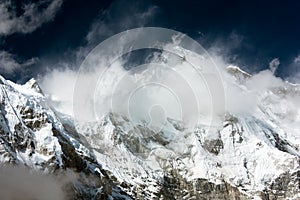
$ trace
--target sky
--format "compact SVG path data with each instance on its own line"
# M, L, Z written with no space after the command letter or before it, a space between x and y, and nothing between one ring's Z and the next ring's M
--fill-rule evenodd
M113 1L103 0L89 0L85 1L75 0L43 0L39 1L25 0L1 0L0 5L0 74L6 78L16 82L23 83L33 77L37 78L55 69L75 69L79 67L85 55L98 44L102 41L119 32L138 27L162 27L172 29L186 34L197 41L206 49L223 57L227 63L236 65L250 73L255 74L262 70L271 68L276 76L294 83L300 83L300 11L300 1L293 0L279 1L228 1L223 0L195 1L172 1L156 0L150 1L117 0Z

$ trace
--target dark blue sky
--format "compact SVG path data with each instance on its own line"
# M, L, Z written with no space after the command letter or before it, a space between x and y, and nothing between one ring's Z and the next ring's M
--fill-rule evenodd
M127 29L144 26L158 26L173 29L184 33L197 40L206 48L217 47L219 53L232 63L237 64L241 67L253 73L267 68L270 61L275 58L279 58L280 62L276 75L285 78L299 72L299 62L294 61L300 53L300 1L295 0L277 1L219 1L215 0L201 1L130 1L72 0L66 0L58 5L53 16L41 15L34 15L29 17L49 17L50 19L29 30L26 29L28 16L24 17L25 28L1 32L0 26L0 51L9 53L9 57L19 64L13 71L0 67L0 73L9 79L22 82L32 76L45 73L50 69L65 66L61 63L68 63L74 67L80 63L76 53L80 50L88 50L103 40L114 34ZM15 13L16 19L24 14L24 5L28 4L35 5L37 1L14 1L8 10ZM37 7L37 12L43 12L50 4L49 0ZM93 40L87 36L93 32ZM24 64L33 58L35 62ZM4 62L8 59L0 59L0 62Z

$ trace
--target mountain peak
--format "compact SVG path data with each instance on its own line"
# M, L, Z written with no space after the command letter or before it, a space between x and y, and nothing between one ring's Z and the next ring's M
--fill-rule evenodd
M24 85L26 88L31 89L38 93L43 94L42 90L37 82L34 78L31 78L31 79L24 84Z
M249 78L253 75L250 74L238 67L236 66L230 65L228 66L227 66L226 70L228 73L232 75L240 81L244 80L245 79Z

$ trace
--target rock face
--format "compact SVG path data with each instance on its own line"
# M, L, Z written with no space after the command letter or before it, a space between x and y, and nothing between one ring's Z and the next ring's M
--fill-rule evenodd
M225 182L217 184L211 182L206 179L200 178L192 181L188 181L178 174L173 170L164 176L163 183L161 189L158 194L161 198L166 199L224 199L237 199L235 200L250 199L246 195L241 192L236 188Z
M57 174L71 170L76 174L76 180L65 185L66 199L241 199L300 199L300 163L299 156L300 140L298 131L282 125L282 120L287 113L278 110L284 102L278 101L271 104L263 104L250 116L235 116L227 114L222 125L213 127L199 124L195 130L186 129L183 124L175 120L168 119L164 127L158 133L142 124L131 123L126 117L113 113L109 113L98 122L73 123L72 118L58 113L50 107L43 93L35 81L31 80L24 85L17 85L1 77L0 82L0 160L1 164L24 165L34 170L39 170L46 174ZM272 98L279 94L275 92L261 98Z

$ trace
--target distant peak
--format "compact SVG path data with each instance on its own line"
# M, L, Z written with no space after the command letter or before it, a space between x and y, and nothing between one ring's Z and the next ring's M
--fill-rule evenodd
M43 94L43 93L39 85L35 79L33 78L32 78L24 84L25 87L29 89L33 89L34 91L39 93L42 94Z
M228 73L232 75L240 81L251 77L252 75L250 74L238 67L233 65L229 65L226 69Z

